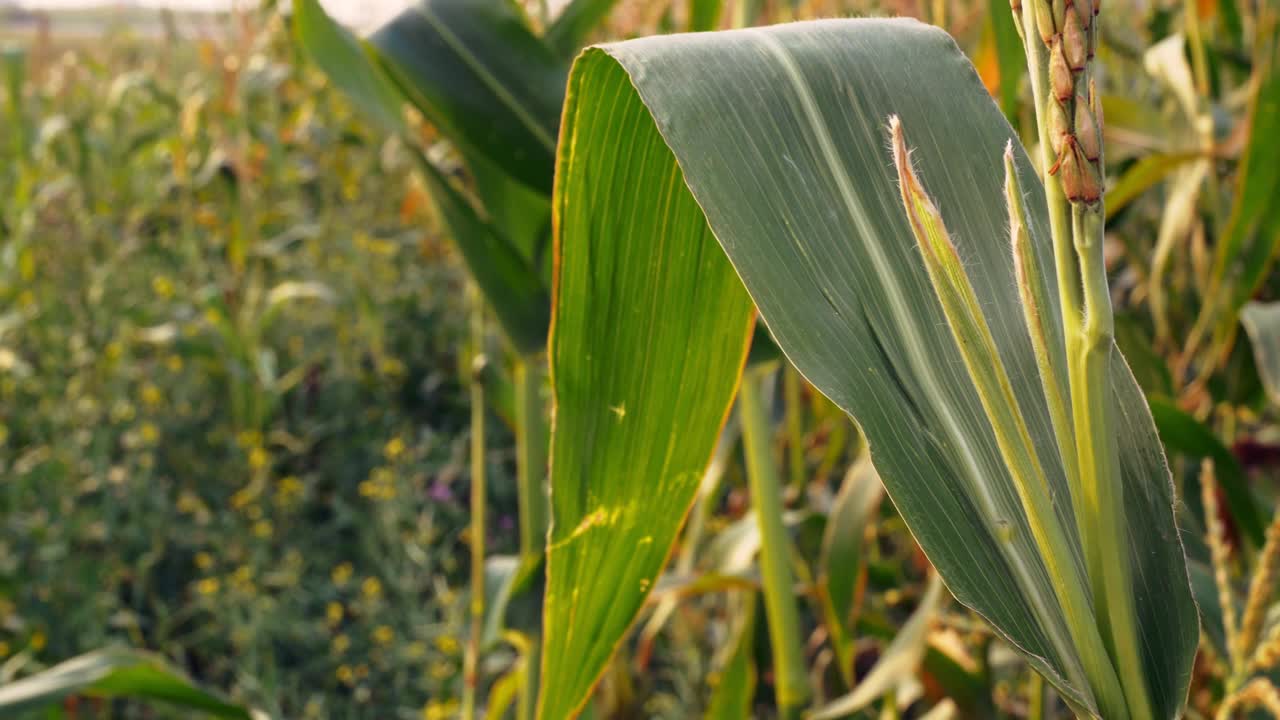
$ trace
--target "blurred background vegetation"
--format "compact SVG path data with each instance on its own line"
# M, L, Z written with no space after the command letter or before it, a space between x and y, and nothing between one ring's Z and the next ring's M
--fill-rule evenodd
M40 16L0 8L0 410L0 684L98 647L122 645L156 651L202 683L277 717L447 718L457 713L467 632L470 348L466 274L433 209L410 147L368 121L293 42L287 2L212 16L99 9ZM1102 56L1109 169L1109 249L1120 343L1150 399L1182 493L1182 522L1203 607L1219 612L1203 535L1199 458L1217 461L1233 573L1246 577L1261 539L1280 455L1280 428L1264 387L1277 379L1265 353L1280 324L1254 304L1256 349L1239 324L1245 302L1273 299L1280 284L1267 272L1280 228L1276 207L1280 99L1272 0L1114 0L1105 14ZM677 554L678 581L699 570L708 581L663 594L606 676L594 708L600 716L684 718L715 707L714 685L731 664L743 616L740 597L716 590L746 582L755 549L739 444L730 432L719 482L712 483ZM829 515L849 508L837 493L861 446L852 422L788 370L779 384L778 458L784 468L800 584L823 583ZM841 15L910 14L945 27L957 37L1001 106L1026 137L1033 126L1005 0L813 0L744 3L725 12L749 23ZM1029 717L1028 672L973 616L952 603L913 641L920 654L894 690L904 698L948 696L973 717ZM925 594L926 561L887 501L865 521L871 539L855 572L858 617L852 677L867 673ZM519 551L515 445L499 377L485 451L488 553L510 557ZM686 29L688 2L628 0L617 3L591 38L618 38ZM1208 713L1221 694L1221 621L1209 618L1190 711ZM806 650L818 688L842 686L819 602L805 607ZM69 699L60 706L71 716L168 717L130 705ZM487 653L482 673L491 681L517 662L517 647ZM491 322L484 346L503 359L501 335ZM752 619L757 656L768 666L763 630ZM764 670L756 697L763 713L772 679Z

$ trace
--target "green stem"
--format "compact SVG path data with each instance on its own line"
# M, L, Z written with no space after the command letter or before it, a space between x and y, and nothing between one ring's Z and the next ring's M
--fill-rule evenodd
M1047 720L1046 689L1044 679L1038 672L1031 671L1027 716L1027 720Z
M1049 135L1047 109L1050 99L1047 86L1047 53L1039 37L1034 18L1034 1L1027 0L1023 5L1021 22L1040 145L1040 169L1049 217L1057 280L1060 309L1066 355L1070 366L1072 357L1077 355L1075 346L1082 320L1083 309L1079 275L1067 213L1068 204L1059 183L1048 181L1048 170L1057 162ZM1079 536L1087 556L1088 544L1083 519L1083 493L1079 472L1067 477Z
M541 665L539 661L541 644L540 639L537 635L531 635L526 649L523 669L524 681L519 702L516 713L517 720L534 720L536 716L536 709Z
M520 522L521 565L531 569L541 560L545 546L548 522L548 497L546 489L548 438L544 407L541 396L541 374L538 370L539 365L536 358L520 357L515 362L513 371L515 388L515 424L517 482Z
M485 511L486 507L485 464L485 393L482 379L484 334L484 306L477 290L472 286L469 293L471 304L470 326L472 349L472 361L470 387L470 468L471 481L469 542L471 558L471 576L469 610L470 618L470 635L464 658L464 684L461 717L465 720L475 719L479 658L484 620L485 600Z
M794 583L789 561L789 539L784 526L781 487L772 455L771 429L762 398L759 373L748 371L743 377L739 394L739 410L746 453L748 482L761 537L760 562L763 580L766 614L773 656L779 718L797 718L810 697L799 628L798 608L793 590Z
M1114 348L1114 321L1103 252L1103 215L1100 203L1090 207L1074 205L1072 226L1084 284L1087 314L1077 347L1079 353L1072 366L1072 391L1079 461L1085 493L1087 520L1092 526L1086 559L1093 587L1094 605L1100 628L1120 678L1131 717L1135 720L1154 719L1140 654L1136 612L1130 581L1128 528L1124 517L1123 484L1111 415L1111 365Z
M789 484L793 497L798 497L803 493L806 484L805 461L803 443L801 394L801 378L799 372L788 363L783 369L784 386L783 391L784 397L789 469Z

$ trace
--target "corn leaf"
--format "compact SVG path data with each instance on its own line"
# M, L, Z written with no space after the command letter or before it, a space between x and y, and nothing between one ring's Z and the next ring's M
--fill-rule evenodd
M658 579L684 517L693 500L736 390L755 320L750 301L717 243L643 104L577 103L562 132L559 187L553 206L559 223L553 327L549 347L555 408L551 464L556 483L551 496L552 522L548 545L542 689L539 717L561 719L575 714ZM590 89L627 99L630 82L618 72ZM579 152L586 147L627 148L629 152Z
M689 504L737 372L735 341L745 310L702 308L711 292L732 294L733 283L718 275L708 224L783 352L808 381L859 422L889 495L955 597L982 615L1082 712L1096 711L1043 557L1038 551L986 415L940 306L904 214L887 145L887 117L897 114L916 146L916 162L956 243L994 341L1068 537L1058 552L1079 570L1080 550L1064 475L1018 298L1006 233L1002 151L1010 138L1027 196L1029 230L1038 265L1052 268L1043 196L1028 158L962 53L945 33L908 21L854 20L796 23L764 29L646 38L587 50L574 64L565 111L556 192L558 285L551 358L557 403L552 465L554 518L545 623L543 718L565 718L579 705L633 618L638 598L652 582ZM1122 361L1113 374L1125 501L1132 533L1129 550L1147 682L1159 717L1177 716L1185 697L1199 630L1173 514L1172 484L1144 397ZM653 332L667 323L699 328L706 335ZM1054 273L1043 273L1055 299Z
M57 702L70 695L109 699L120 698L154 701L190 711L199 711L214 717L236 720L250 720L256 715L241 706L230 703L198 687L180 671L172 667L162 657L130 649L110 648L87 653L63 662L37 674L0 686L0 716L14 717Z
M549 297L539 269L549 212L546 196L513 179L506 166L497 165L485 154L467 153L478 196L483 200L485 215L481 214L436 164L416 150L411 150L440 220L459 249L471 273L513 344L522 352L539 352L544 347L549 319ZM378 51L332 20L315 0L295 0L297 40L337 86L351 97L357 106L390 132L406 133L402 116L403 96L378 60Z
M439 217L460 250L473 277L489 302L507 335L521 352L539 352L544 342L548 325L549 303L545 287L530 263L516 247L497 231L493 224L485 221L433 163L418 153L413 153Z
M543 193L551 193L556 131L564 91L565 67L546 44L531 32L511 2L504 0L422 0L373 33L368 39L385 68L407 97L444 134L468 152L484 154L518 180Z
M298 43L318 66L326 73L335 85L350 95L356 106L365 112L384 129L393 132L404 132L405 126L402 112L404 101L400 92L374 63L367 47L354 34L331 19L317 0L294 0L294 35Z

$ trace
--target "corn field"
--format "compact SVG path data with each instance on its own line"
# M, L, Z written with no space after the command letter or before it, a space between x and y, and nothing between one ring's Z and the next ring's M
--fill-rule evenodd
M799 718L1218 720L1280 716L1280 272L1280 7L1271 0L418 0L372 29L340 25L320 0L267 1L255 9L192 16L169 12L84 35L91 10L22 15L0 33L0 479L0 716L44 718Z

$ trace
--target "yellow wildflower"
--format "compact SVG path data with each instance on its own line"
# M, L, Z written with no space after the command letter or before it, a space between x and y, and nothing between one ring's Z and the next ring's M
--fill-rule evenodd
M439 651L447 655L455 655L461 650L460 642L454 637L446 635L442 635L435 638L435 645Z
M326 607L326 621L331 626L335 626L341 622L344 616L344 608L341 603L334 601L328 603Z
M220 581L216 578L205 578L197 582L196 589L198 593L205 596L209 596L217 593L220 588Z
M332 639L331 646L333 653L340 655L346 652L350 646L350 638L345 634L339 634Z
M334 568L331 574L331 578L335 585L341 586L346 584L350 579L353 573L353 568L350 562L342 562Z
M248 463L253 470L260 470L266 467L270 461L270 456L268 452L261 447L255 447L249 452Z
M141 387L140 395L143 403L150 407L154 407L160 404L163 399L163 395L158 387L150 383L146 383Z
M423 720L449 720L458 714L459 710L459 705L458 701L450 699L445 701L429 700L423 708L422 716Z
M386 443L384 449L384 453L389 461L393 461L403 454L405 447L403 440L396 436Z
M394 633L391 627L387 625L379 625L373 632L372 636L375 643L384 646L390 645L394 639Z
M41 630L37 630L32 633L29 641L30 647L37 652L43 650L47 644L47 635Z
M382 585L379 579L372 577L367 577L363 582L361 586L361 591L363 595L370 599L376 599L380 597L382 593Z
M208 570L214 565L214 559L210 553L201 551L194 556L195 565L202 570Z
M348 665L341 665L336 671L335 675L338 680L344 684L349 685L353 684L355 679L353 670Z
M276 491L276 499L279 504L286 505L291 504L303 494L305 487L301 480L295 476L290 475L279 480Z
M163 275L157 275L152 280L152 288L156 295L162 299L168 299L172 297L174 293L174 285L170 279Z

